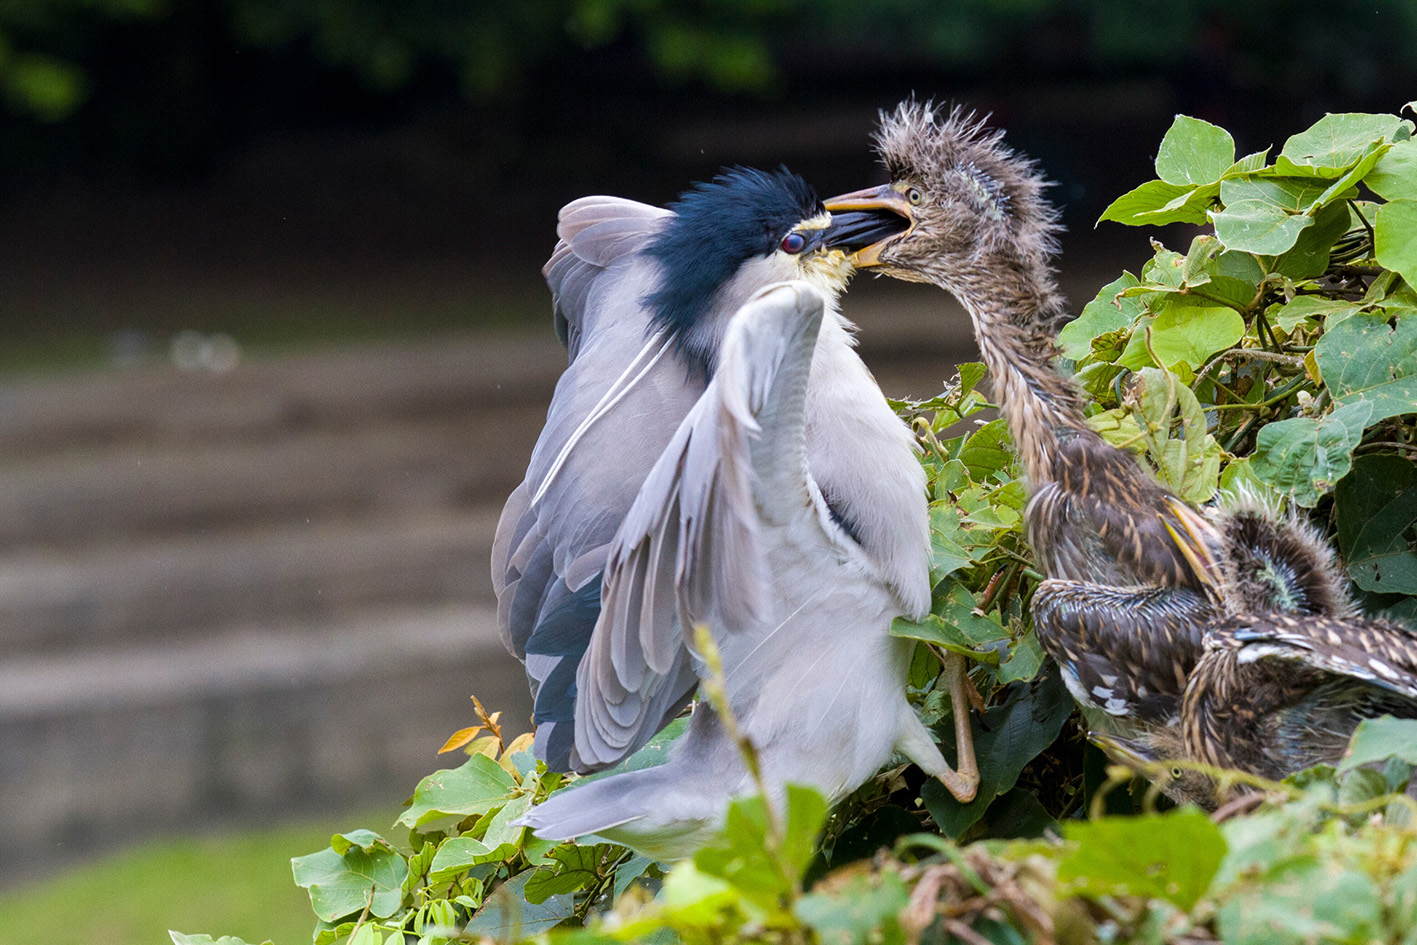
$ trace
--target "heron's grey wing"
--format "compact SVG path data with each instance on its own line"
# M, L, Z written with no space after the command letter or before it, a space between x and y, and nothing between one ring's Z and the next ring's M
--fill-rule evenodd
M1052 579L1041 582L1032 598L1032 614L1039 643L1060 666L1069 689L1079 702L1099 708L1110 714L1148 722L1165 722L1176 717L1189 673L1200 656L1205 625L1214 614L1206 597L1185 588L1150 586L1117 587L1083 582Z
M654 336L640 301L654 286L656 267L638 251L668 212L615 198L597 197L574 202L562 211L561 242L545 271L569 335L572 360L559 382L525 478L509 498L499 522L492 555L492 576L499 607L499 624L507 649L524 662L535 703L538 755L560 771L571 765L572 725L575 695L575 670L589 640L600 608L600 575L610 543L647 472L702 389L667 352L663 339Z
M618 260L641 249L667 218L672 215L671 211L621 198L606 196L589 196L573 201L562 208L558 216L558 243L542 271L552 295L557 337L567 349L571 360L575 359L583 336L594 331L594 314L600 308L589 304L592 292L603 272Z
M1238 648L1238 661L1243 664L1271 660L1293 662L1339 676L1346 676L1412 699L1417 699L1417 635L1402 625L1377 619L1356 617L1298 616L1273 614L1237 617L1216 628L1207 639L1207 646L1228 646Z
M687 632L696 622L705 624L721 639L762 623L770 609L769 584L757 540L763 523L777 523L808 510L822 517L828 513L811 483L806 464L804 406L812 354L825 303L821 295L805 283L789 283L762 290L734 315L726 334L716 375L652 470L612 547L602 595L603 608L590 648L578 671L576 749L581 760L592 766L611 765L643 745L688 696L697 681Z

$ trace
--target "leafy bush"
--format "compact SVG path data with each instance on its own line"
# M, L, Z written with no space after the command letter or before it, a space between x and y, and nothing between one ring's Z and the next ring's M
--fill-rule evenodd
M1417 763L1417 721L1372 720L1360 726L1344 764L1307 770L1210 818L1196 809L1161 810L1155 793L1105 763L1070 721L1073 704L1032 634L1027 603L1036 579L1020 529L1025 496L1002 420L962 425L985 406L982 365L964 364L951 388L929 401L896 404L919 432L931 490L934 608L923 622L896 620L891 632L919 641L907 684L922 716L951 753L950 703L937 678L942 651L968 655L988 707L973 720L982 783L977 800L964 805L905 765L885 771L831 813L811 789L790 788L784 811L769 812L760 797L734 802L720 840L672 869L610 845L546 844L507 824L564 780L535 763L524 739L504 747L493 715L453 739L473 753L463 766L426 777L397 823L409 831L406 846L365 830L335 836L329 849L293 861L318 917L317 945L524 939L544 932L563 943L789 941L837 943L1082 941L1197 942L1417 941L1417 804L1402 793ZM1061 335L1066 362L1096 402L1089 422L1114 444L1136 452L1173 491L1198 504L1225 488L1264 492L1310 510L1335 538L1368 608L1411 619L1417 612L1417 465L1417 144L1411 123L1390 115L1331 115L1289 140L1271 164L1267 152L1236 159L1229 134L1182 115L1160 145L1156 179L1117 199L1102 218L1129 224L1208 223L1183 253L1153 241L1154 257L1102 289ZM629 763L657 763L679 732L674 725Z

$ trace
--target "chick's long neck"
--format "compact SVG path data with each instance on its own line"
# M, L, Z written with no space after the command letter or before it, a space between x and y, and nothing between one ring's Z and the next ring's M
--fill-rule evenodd
M1057 350L1051 334L1055 314L1061 312L1064 303L1046 263L1008 256L986 260L963 274L950 277L946 287L954 293L972 318L978 343L993 384L996 399L1015 440L1028 477L1035 489L1055 479L1054 464L1060 438L1078 434L1094 436L1083 419L1083 396L1072 381L1060 374L1052 362Z

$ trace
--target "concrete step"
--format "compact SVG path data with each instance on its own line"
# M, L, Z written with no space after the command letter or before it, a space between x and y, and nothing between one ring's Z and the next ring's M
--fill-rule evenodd
M529 400L544 401L567 359L549 329L536 337L457 336L426 342L360 345L332 352L248 359L227 374L186 373L167 366L146 366L74 376L17 381L0 386L0 457L127 443L208 442L267 438L273 429L345 428L383 421L482 412Z
M275 620L285 616L307 618L369 606L492 601L489 566L491 544L500 506L487 504L472 508L425 506L394 513L160 537L141 542L109 536L76 550L28 549L0 556L0 659L24 653L89 646L109 651L132 643L201 638L210 630L237 621Z
M128 443L53 452L36 457L10 454L0 460L0 552L25 544L68 545L110 540L121 534L187 534L264 522L297 522L330 514L367 514L381 510L466 504L506 495L519 481L546 413L544 402L525 402L480 413L469 412L336 430L272 431L265 439L230 442L199 440L153 444Z
M179 642L130 647L123 651L0 657L0 791L7 854L0 858L0 884L92 850L216 824L270 820L296 812L374 806L394 812L420 776L462 763L461 755L436 755L445 737L474 720L469 695L475 692L490 710L502 709L509 736L529 729L530 703L521 668L501 647L491 604L469 603L428 608L383 608L323 621L286 620L235 624Z

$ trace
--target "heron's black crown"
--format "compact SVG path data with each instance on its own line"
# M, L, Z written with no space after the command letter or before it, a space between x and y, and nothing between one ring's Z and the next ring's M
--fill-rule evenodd
M645 298L654 326L668 331L684 353L708 372L713 352L699 351L687 335L713 304L717 293L745 263L756 257L766 257L777 250L783 237L802 221L827 212L814 189L784 166L771 173L742 166L724 170L710 182L698 182L668 207L676 213L644 251L662 265L658 289Z

